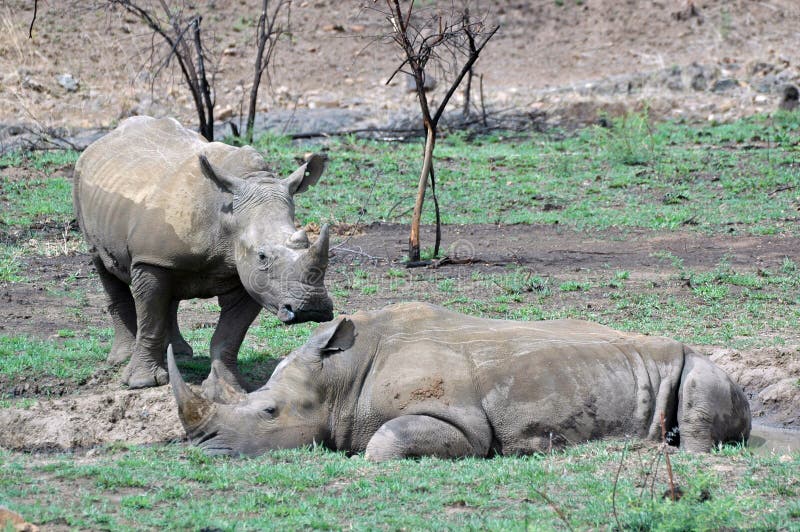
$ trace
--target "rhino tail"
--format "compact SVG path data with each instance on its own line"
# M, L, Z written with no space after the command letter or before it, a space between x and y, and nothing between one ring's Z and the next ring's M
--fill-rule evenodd
M678 396L677 422L680 433L680 448L697 452L707 452L717 445L727 443L742 443L748 440L751 428L751 414L748 400L740 386L732 380L730 376L705 356L699 354L687 347L684 352L684 364Z

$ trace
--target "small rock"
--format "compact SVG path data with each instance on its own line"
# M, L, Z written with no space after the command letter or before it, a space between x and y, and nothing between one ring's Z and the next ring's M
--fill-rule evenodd
M711 90L715 93L720 93L729 91L739 87L739 83L736 79L730 78L724 78L715 82Z
M22 85L24 88L32 90L36 92L46 92L46 87L41 83L37 80L31 77L25 76L22 81Z
M689 78L689 84L694 91L706 91L708 84L708 73L706 68L696 63L692 63L687 69L687 74Z
M233 115L233 109L230 107L226 107L224 108L223 108L218 112L216 117L219 121L223 121L228 119L232 117Z
M750 66L749 70L750 76L760 75L764 75L768 74L774 70L774 66L772 64L764 62L755 62Z
M783 87L781 100L779 104L779 109L790 111L797 109L800 104L800 92L796 86L789 84Z
M345 29L342 25L338 24L328 24L322 27L323 31L328 32L343 32L346 30Z
M787 68L782 70L776 74L776 78L778 82L787 82L795 78L796 74L791 68Z
M230 47L232 48L227 48L223 50L223 55L228 56L236 56L238 52L236 48Z
M754 87L757 92L764 94L772 92L773 89L777 83L777 79L775 75L770 73L765 75L762 79L756 82Z
M70 73L65 73L60 75L56 78L58 83L68 92L77 92L79 85L79 81L75 79Z
M436 87L437 83L436 79L432 75L424 74L423 81L423 89L427 92L432 90ZM416 82L414 77L409 74L406 74L406 92L416 92Z
M350 30L355 33L360 33L364 31L365 31L366 27L363 25L358 24L356 25L352 25L350 26Z

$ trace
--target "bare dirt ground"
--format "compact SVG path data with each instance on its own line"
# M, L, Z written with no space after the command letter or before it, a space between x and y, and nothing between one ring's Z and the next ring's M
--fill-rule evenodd
M493 0L473 4L471 13L486 13L487 28L497 23L502 27L477 63L476 72L484 75L485 101L495 108L517 108L547 115L550 123L596 120L598 109L614 114L647 106L655 116L726 119L776 108L781 86L800 81L799 4L793 0L661 0L539 0L532 2ZM167 69L155 81L150 74L151 32L124 11L105 8L101 1L67 2L41 0L32 39L28 38L33 2L9 0L0 5L0 123L77 128L108 126L131 114L173 115L190 124L195 120L192 101L180 83L178 71ZM376 11L384 2L307 0L292 2L291 38L283 40L274 60L271 86L263 85L260 99L262 112L283 108L328 108L364 110L377 116L415 105L402 76L385 85L398 63L397 51L388 43L386 18ZM222 119L238 113L251 84L256 9L245 1L221 3L207 0L195 3L204 16L207 42L216 66L217 116ZM451 2L419 2L416 8L421 18L448 6ZM79 83L73 90L63 87L57 79L66 73ZM689 4L695 5L695 16L686 10ZM439 83L438 98L447 84Z
M481 3L489 12L486 24L500 23L501 29L476 66L483 75L487 104L496 108L514 107L546 115L550 124L596 121L599 110L615 114L647 106L655 116L724 120L776 108L781 86L800 81L800 3L794 0L696 0L696 15L688 16L686 0L540 0L533 2L493 1ZM629 289L667 292L690 303L691 293L653 253L668 251L684 259L686 266L709 271L724 257L734 266L777 269L785 256L798 261L796 237L709 237L691 233L607 232L588 235L552 227L487 225L448 228L448 238L477 259L477 263L409 273L389 291L387 273L401 256L407 232L404 227L375 224L346 243L360 254L338 253L327 277L331 287L350 287L348 297L336 297L337 311L350 312L423 297L438 303L454 297L440 288L443 280L452 279L462 296L489 300L498 295L498 287L474 281L474 273L489 274L517 266L547 278L601 281L617 270L630 271ZM110 126L132 114L171 115L193 124L194 108L175 71L168 70L154 81L149 74L151 32L123 12L99 7L101 2L66 2L41 0L32 40L27 35L34 3L24 0L7 0L0 5L0 126L30 125L74 129ZM271 86L262 89L260 110L316 108L357 109L379 117L415 104L402 79L385 83L398 64L396 51L379 36L386 33L386 19L357 1L308 0L292 4L292 37L282 42L275 60ZM114 440L141 443L168 441L182 436L168 387L141 391L121 390L117 368L108 368L80 384L52 380L12 382L0 375L0 395L38 399L32 407L0 409L0 446L15 449L85 449ZM103 294L87 255L71 252L33 258L26 265L28 282L0 285L0 333L52 338L60 331L109 326ZM800 394L795 384L800 376L799 331L783 347L740 351L718 346L700 346L746 388L757 420L775 426L800 427ZM217 59L217 118L235 116L250 85L255 9L243 2L200 1L209 44ZM612 305L601 289L558 293L550 304L604 310ZM182 307L182 327L191 328L214 322L216 315L190 302ZM381 288L369 296L353 288L356 267ZM61 243L61 227L44 228L46 244L57 250ZM73 91L58 82L65 73L78 82ZM421 13L446 2L418 2Z

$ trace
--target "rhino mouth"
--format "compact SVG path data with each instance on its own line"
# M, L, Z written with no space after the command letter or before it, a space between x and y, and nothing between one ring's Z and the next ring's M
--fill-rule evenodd
M284 305L278 310L277 317L285 324L295 324L307 322L325 322L333 319L333 315L332 308L314 309L304 309L294 310L291 305Z

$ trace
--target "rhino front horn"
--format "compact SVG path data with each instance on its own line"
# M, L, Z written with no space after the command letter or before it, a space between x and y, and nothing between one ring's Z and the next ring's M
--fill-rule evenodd
M188 436L192 438L203 428L214 415L216 410L216 404L193 392L184 381L175 361L171 343L167 349L167 358L170 381L177 405L180 419Z
M324 273L328 264L329 238L329 227L326 223L321 229L318 239L312 244L307 253L306 264L307 268L319 270Z

